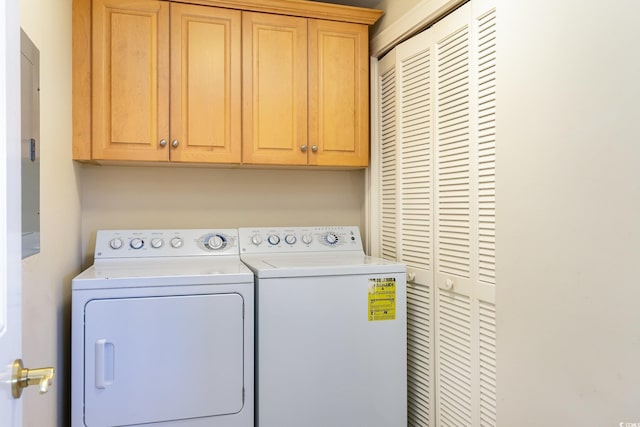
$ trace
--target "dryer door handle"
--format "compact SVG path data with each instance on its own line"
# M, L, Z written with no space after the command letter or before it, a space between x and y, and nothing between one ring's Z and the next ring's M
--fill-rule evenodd
M96 340L95 347L95 387L99 389L104 389L113 383L114 377L114 347L113 343L109 342L105 339Z

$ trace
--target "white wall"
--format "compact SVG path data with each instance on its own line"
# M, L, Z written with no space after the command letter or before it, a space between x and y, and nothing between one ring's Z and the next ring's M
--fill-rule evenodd
M384 14L380 20L375 25L371 31L373 35L379 33L398 20L408 11L417 4L421 2L421 0L379 0L375 6L376 9L384 10Z
M36 387L24 391L24 426L68 426L69 383L70 280L80 269L80 201L76 178L76 168L71 159L71 0L20 0L21 26L40 50L40 89L41 189L40 210L41 232L41 253L23 261L23 357L26 367L54 366L56 370L54 385L47 394L40 396Z
M96 230L114 228L215 228L255 226L358 225L364 230L364 170L301 170L156 167L83 165L81 169L82 203L82 241L85 267L91 264Z
M498 0L499 32L497 121L498 125L497 188L498 418L500 426L617 426L621 423L640 423L640 162L640 51L638 47L640 4L634 0L619 0L607 3L572 0Z

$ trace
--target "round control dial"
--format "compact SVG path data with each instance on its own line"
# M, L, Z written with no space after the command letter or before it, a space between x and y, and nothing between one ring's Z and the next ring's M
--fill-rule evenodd
M160 238L154 238L151 240L151 244L152 248L157 249L163 246L163 240Z
M277 235L270 235L267 240L272 245L276 245L280 243L280 237Z
M140 238L133 238L130 242L130 247L133 249L141 249L144 245L144 241Z
M263 239L261 235L259 234L254 234L251 238L252 245L253 244L257 246L260 245L263 241Z
M176 249L182 247L183 243L183 242L182 238L178 237L175 237L171 239L170 242L171 247L176 248Z
M113 249L115 250L120 249L123 245L123 241L119 238L114 238L109 242L109 246Z
M297 239L295 235L291 234L287 234L284 239L287 244L292 245L296 243Z
M306 234L301 237L303 243L307 245L311 244L313 240L313 238L311 234Z
M329 232L325 234L324 239L327 244L331 245L335 245L338 243L339 239L338 235L332 232Z
M227 240L225 236L220 234L211 234L204 237L204 245L207 249L214 250L220 250L227 246Z

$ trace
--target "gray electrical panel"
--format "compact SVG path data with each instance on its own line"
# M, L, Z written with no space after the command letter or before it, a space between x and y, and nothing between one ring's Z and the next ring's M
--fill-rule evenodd
M40 136L39 75L39 50L26 34L21 29L21 167L22 197L22 259L40 252Z

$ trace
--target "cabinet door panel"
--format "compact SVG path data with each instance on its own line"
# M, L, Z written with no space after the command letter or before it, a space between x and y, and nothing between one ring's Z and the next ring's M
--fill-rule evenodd
M159 1L137 1L93 0L93 80L92 117L93 121L92 136L93 141L92 154L94 159L135 160L168 160L167 149L159 146L159 140L168 138L168 98L169 94L168 79L168 3Z
M241 159L241 55L241 11L201 6L171 3L171 140L179 140L178 148L171 148L171 161L194 162L239 163Z
M317 151L312 151L309 156L309 164L320 165L351 166L368 166L369 125L368 116L368 29L366 25L317 20L309 20L309 146L317 146Z
M303 18L244 12L243 17L243 163L303 165L307 163L307 153L300 148L307 145L307 40L306 33L307 21Z

